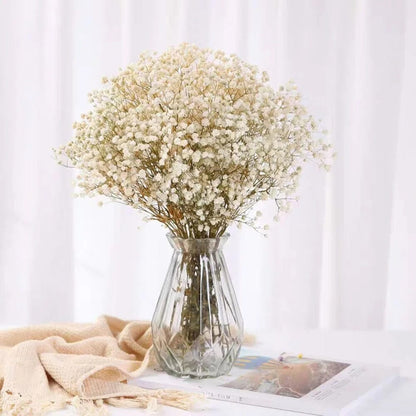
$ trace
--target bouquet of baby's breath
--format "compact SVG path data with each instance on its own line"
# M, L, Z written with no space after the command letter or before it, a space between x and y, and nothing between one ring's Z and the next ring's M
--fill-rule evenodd
M111 79L104 78L104 88L91 93L92 109L76 122L74 139L56 151L60 163L78 168L77 186L80 196L104 196L131 206L146 214L147 219L160 221L178 238L212 238L222 236L232 223L256 226L257 214L251 214L252 207L261 200L275 199L278 209L286 209L296 188L303 163L313 159L324 167L331 149L319 139L320 132L314 120L301 103L300 96L292 83L275 90L268 83L268 75L235 56L183 43L161 54L145 53L134 63ZM180 267L187 275L181 318L183 345L179 346L178 358L185 351L191 351L201 334L209 333L212 340L232 340L233 329L226 323L222 323L219 309L222 301L215 289L222 268L219 263L208 269L201 260L201 253L185 252ZM201 302L202 281L209 291L209 297Z
M287 208L288 198L295 191L303 163L313 158L325 167L330 148L320 140L317 124L301 103L300 95L292 83L275 90L268 83L268 75L235 56L183 43L161 54L143 52L136 63L130 65L113 78L103 78L104 88L90 94L92 109L74 124L75 136L68 144L56 150L60 162L80 169L77 184L81 196L102 195L129 205L145 213L148 219L160 221L176 236L184 238L220 237L233 222L255 226L256 216L250 214L252 207L260 200L274 199L280 208Z

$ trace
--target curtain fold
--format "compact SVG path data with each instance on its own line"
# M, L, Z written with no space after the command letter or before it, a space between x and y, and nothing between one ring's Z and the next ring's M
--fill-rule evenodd
M56 166L51 149L71 139L71 124L88 106L87 92L100 86L101 76L113 74L144 50L161 50L183 41L234 53L268 71L275 86L292 79L297 83L311 112L328 128L337 155L330 175L310 165L305 169L299 188L300 201L293 204L292 212L272 227L267 240L249 229L234 230L225 252L248 329L289 328L416 329L416 259L416 194L414 190L416 144L413 126L416 62L416 3L407 0L285 0L161 0L147 1L125 0L28 0L4 1L0 1L0 176L2 199L0 212L0 324L19 324L55 320L90 320L103 313L129 318L150 318L172 253L159 224L140 224L137 214L127 207L110 203L98 208L95 200L73 200L71 183L74 171ZM273 205L264 205L265 217L273 217Z

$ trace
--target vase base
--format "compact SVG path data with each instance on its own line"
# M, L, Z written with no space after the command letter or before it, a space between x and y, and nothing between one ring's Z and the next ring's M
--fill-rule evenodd
M224 355L220 356L214 347L208 351L206 350L202 355L200 351L190 350L188 355L182 356L177 351L173 351L171 347L164 345L158 352L158 348L155 348L157 358L162 370L168 374L180 378L188 378L195 379L216 378L225 375L229 373L239 353L241 344L240 340L236 341L234 345L228 345L228 352L222 351Z

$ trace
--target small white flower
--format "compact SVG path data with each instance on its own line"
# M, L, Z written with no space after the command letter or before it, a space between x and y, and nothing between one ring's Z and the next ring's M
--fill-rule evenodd
M223 197L218 197L214 199L214 204L219 205L225 204L223 203L225 202Z
M194 163L198 163L200 161L201 157L201 153L198 149L197 151L193 152L192 157L192 162Z

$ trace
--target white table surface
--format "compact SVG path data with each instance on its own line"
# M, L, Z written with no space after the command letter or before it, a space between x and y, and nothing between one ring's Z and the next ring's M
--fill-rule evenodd
M294 331L259 335L255 348L267 354L273 353L277 356L282 352L302 353L306 355L323 357L331 359L359 361L369 363L390 365L400 367L401 377L350 413L351 416L416 416L416 332L382 331ZM205 410L189 412L163 406L158 414L162 416L187 416L191 415L208 416L250 415L257 416L287 416L306 415L302 413L243 405L229 402L210 400ZM110 408L110 416L130 416L147 413L144 409L126 409ZM64 416L75 415L70 409L52 413L56 416Z

